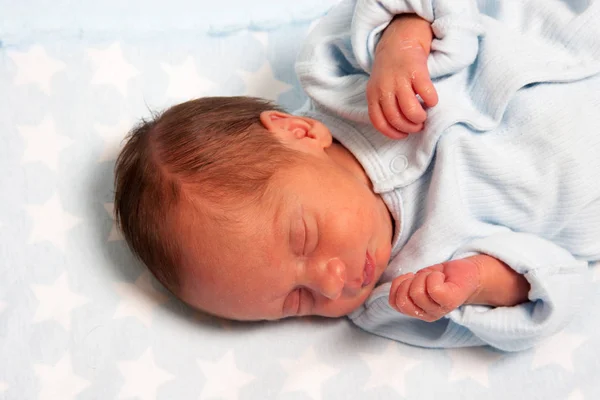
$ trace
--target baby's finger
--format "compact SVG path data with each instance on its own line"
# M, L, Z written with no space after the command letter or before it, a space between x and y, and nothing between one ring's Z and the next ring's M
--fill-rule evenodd
M376 129L386 136L392 139L402 139L407 137L408 133L398 131L388 122L384 115L379 102L378 98L374 100L369 99L368 111L371 122Z
M420 96L427 107L434 107L438 102L438 95L436 90L429 76L424 74L424 75L416 77L413 81L413 88L416 93Z
M401 282L396 293L395 300L395 309L404 314L413 317L421 319L426 318L426 312L416 305L414 303L410 297L409 292L413 279L408 279Z
M395 303L396 293L400 285L403 281L410 280L414 278L414 273L406 273L395 278L392 282L392 284L390 290L390 295L389 297L390 305L395 308Z
M436 264L425 268L419 271L432 271L430 272L437 271L442 272L444 271L443 267L444 268L443 264Z
M464 297L458 287L450 282L446 282L446 278L445 274L439 271L435 271L428 275L426 285L426 289L431 299L447 312L451 311L460 305L465 301Z
M430 297L427 291L427 285L428 277L434 272L423 270L417 273L410 287L409 295L415 305L423 310L430 317L429 322L438 319L446 313L445 308L442 307Z
M421 131L423 122L427 119L427 114L418 100L412 86L405 84L407 85L400 86L396 93L398 104L405 120L413 125L418 125ZM409 131L412 133L417 131Z
M380 100L381 108L388 122L397 130L407 133L414 133L419 132L422 128L422 123L415 123L407 119L400 110L401 110L401 105L395 94L390 92L381 97ZM421 107L413 93L412 97L419 107Z

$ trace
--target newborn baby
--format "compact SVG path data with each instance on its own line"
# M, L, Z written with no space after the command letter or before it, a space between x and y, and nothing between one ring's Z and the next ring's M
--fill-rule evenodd
M564 327L584 299L589 263L600 259L600 167L598 129L600 125L600 42L591 15L600 16L599 5L575 12L557 4L533 14L527 3L495 2L491 5L445 0L343 1L324 18L309 37L296 65L299 78L312 101L293 115L264 100L242 97L203 98L177 105L133 129L116 165L115 209L128 244L165 286L189 305L223 317L242 320L273 319L300 315L349 316L358 326L373 333L420 346L445 347L489 344L504 350L521 350Z

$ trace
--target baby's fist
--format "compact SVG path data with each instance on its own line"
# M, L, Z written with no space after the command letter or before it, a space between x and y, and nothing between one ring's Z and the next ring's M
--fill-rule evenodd
M415 274L411 273L398 276L392 283L389 298L389 302L392 307L403 314L417 318L427 322L433 322L460 306L476 295L480 288L480 274L478 264L469 259L459 259L436 265L420 270Z
M427 65L428 54L417 41L407 41L400 43L395 43L394 49L388 50L386 45L380 43L366 91L370 120L375 128L390 138L399 139L422 130L427 116L424 106L433 107L438 103L438 96L430 77ZM423 106L418 98L417 94L423 101Z

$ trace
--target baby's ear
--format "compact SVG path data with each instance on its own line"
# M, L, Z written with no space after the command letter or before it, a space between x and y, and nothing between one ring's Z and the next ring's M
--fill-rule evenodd
M332 140L331 134L328 129L320 122L310 118L297 116L274 110L265 111L260 114L260 119L264 127L285 142L302 139L311 139L317 141L321 147L330 147Z
M300 139L308 135L311 125L304 118L274 110L261 112L260 119L265 128L269 131L276 134L288 134Z

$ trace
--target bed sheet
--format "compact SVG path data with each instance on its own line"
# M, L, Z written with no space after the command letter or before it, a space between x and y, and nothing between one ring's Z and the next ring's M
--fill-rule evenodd
M275 100L291 111L305 101L293 71L293 62L303 38L316 19L335 1L229 1L226 9L222 3L185 0L107 1L101 2L57 0L20 2L1 0L0 5L0 319L0 399L273 399L573 399L600 399L600 291L593 294L586 311L560 333L530 351L510 355L487 348L428 350L404 345L365 333L344 320L309 318L268 323L235 323L204 315L183 305L162 288L129 252L113 221L113 167L123 135L140 118L182 100L205 95L253 94ZM600 272L594 268L595 287L600 288Z

